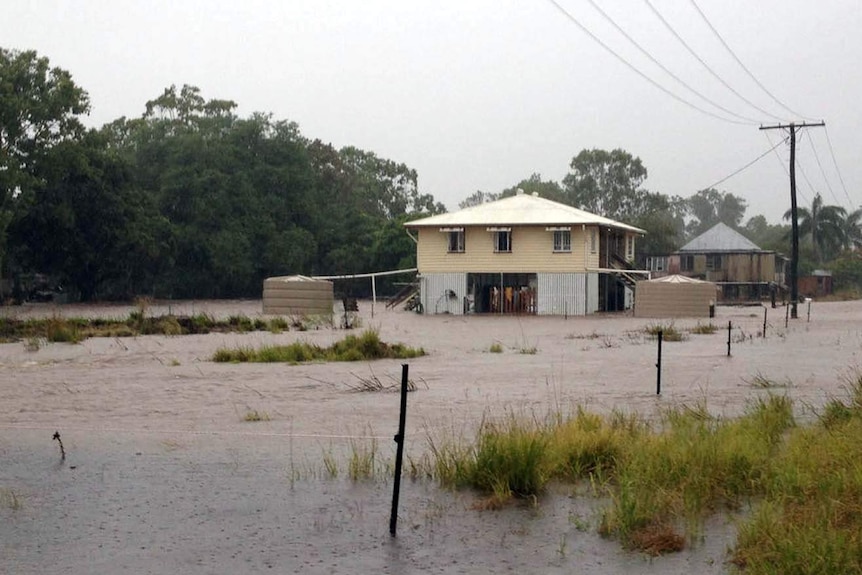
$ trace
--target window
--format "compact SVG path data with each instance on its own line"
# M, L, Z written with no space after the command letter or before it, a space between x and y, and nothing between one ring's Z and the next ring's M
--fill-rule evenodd
M511 252L511 231L494 231L494 251L498 253L507 253Z
M554 243L553 252L571 252L571 232L567 230L558 230L553 232L554 234Z
M597 251L597 233L595 228L591 229L590 242L590 252L594 255Z
M665 271L667 258L659 256L661 257L647 257L647 269L651 271Z
M694 255L680 255L680 271L693 271L694 267Z
M448 231L448 253L463 253L465 250L465 235L463 230L458 231Z
M631 236L626 236L626 249L627 259L631 260L634 256L634 238Z
M716 271L722 269L722 259L721 255L710 254L706 256L706 269L710 271Z

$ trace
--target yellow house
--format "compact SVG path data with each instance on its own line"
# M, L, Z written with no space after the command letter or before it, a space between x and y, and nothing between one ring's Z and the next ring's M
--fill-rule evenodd
M421 302L425 313L516 313L554 315L583 315L599 311L614 311L630 308L632 297L631 286L639 275L648 273L632 269L636 237L646 233L641 229L533 195L520 194L460 210L406 223L408 231L415 233Z

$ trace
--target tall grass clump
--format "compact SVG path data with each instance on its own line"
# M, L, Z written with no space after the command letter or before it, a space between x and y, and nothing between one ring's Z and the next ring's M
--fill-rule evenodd
M367 330L358 336L349 335L327 347L323 347L305 342L297 342L282 346L265 346L256 350L245 347L240 347L232 349L224 348L217 350L212 359L217 362L284 362L294 364L312 361L357 361L381 359L407 359L425 355L424 349L405 346L401 344L389 344L381 341L377 330Z
M816 425L792 430L781 453L772 462L765 490L765 499L751 519L740 527L732 561L747 572L756 575L771 573L862 573L862 379L858 379L851 388L849 402L832 401Z
M551 428L549 452L554 477L573 482L585 479L602 484L615 474L619 464L624 457L627 445L634 441L647 431L646 424L635 417L630 417L617 412L610 419L588 412L579 407L575 415Z
M600 531L605 534L616 534L629 546L657 553L675 550L682 540L676 529L682 527L691 536L698 534L705 515L720 508L737 508L744 498L762 493L766 479L765 472L779 448L782 435L793 423L791 403L786 397L770 396L751 405L742 417L732 420L723 420L710 415L703 406L670 410L665 414L661 431L641 436L627 451L625 464L618 468L617 487L612 496L613 504L604 514ZM672 545L670 549L657 548L655 538Z
M78 343L83 339L80 328L77 322L58 317L54 317L46 320L44 329L45 337L48 341L53 342Z
M351 480L356 481L370 479L374 478L377 467L378 457L378 449L377 440L373 439L368 442L361 442L351 438L350 445L350 455L348 465L348 474Z
M682 341L687 338L682 331L676 328L674 324L672 323L664 324L659 323L647 325L644 329L645 333L652 338L657 338L659 332L661 332L663 341L674 342Z
M715 333L719 329L714 324L710 323L706 324L702 324L698 322L695 327L691 328L689 331L693 334L703 335L707 335Z

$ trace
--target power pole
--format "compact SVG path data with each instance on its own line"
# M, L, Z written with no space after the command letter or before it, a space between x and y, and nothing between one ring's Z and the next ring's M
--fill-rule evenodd
M795 161L795 137L797 128L818 127L824 127L826 122L822 121L818 123L809 123L803 122L799 123L779 124L767 126L760 126L759 130L790 129L790 148L789 173L790 179L792 235L790 281L791 295L791 317L797 319L798 287L798 248L799 244L796 190Z

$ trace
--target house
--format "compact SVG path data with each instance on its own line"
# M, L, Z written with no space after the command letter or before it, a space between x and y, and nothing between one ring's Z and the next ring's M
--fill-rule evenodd
M631 306L631 285L643 272L632 270L636 237L645 234L643 230L563 204L520 192L516 195L449 213L409 222L404 225L417 242L417 265L420 282L420 298L425 313L477 313L563 315L583 315L598 311L617 311Z
M655 277L676 274L713 282L720 287L720 293L722 301L757 300L769 297L772 286L785 289L785 258L773 251L763 250L739 233L723 223L719 223L686 244L677 252L671 255L647 258L647 267Z
M810 275L800 276L798 279L798 292L800 296L813 297L822 297L833 293L833 280L831 271L819 269L814 269Z

